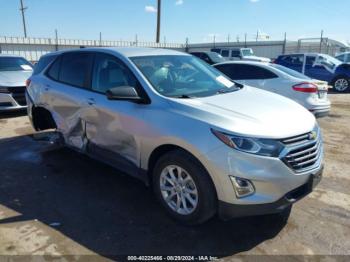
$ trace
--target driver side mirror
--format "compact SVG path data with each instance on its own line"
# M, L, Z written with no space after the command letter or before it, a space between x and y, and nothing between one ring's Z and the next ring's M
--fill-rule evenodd
M108 90L107 89L106 95L109 100L118 100L129 101L138 103L142 103L145 102L143 98L139 96L139 95L134 87L130 86L118 86L120 87L115 87Z

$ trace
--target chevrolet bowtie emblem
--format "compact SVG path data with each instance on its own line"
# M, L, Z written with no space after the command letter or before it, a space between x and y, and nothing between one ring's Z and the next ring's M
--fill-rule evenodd
M317 136L317 133L314 131L313 131L309 134L308 139L311 140L315 140Z

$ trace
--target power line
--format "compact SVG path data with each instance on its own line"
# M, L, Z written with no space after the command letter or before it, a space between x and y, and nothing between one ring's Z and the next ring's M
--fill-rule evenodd
M27 32L26 25L25 16L25 12L27 9L27 7L24 7L23 2L23 0L20 0L20 5L21 5L20 9L22 16L22 20L24 33L24 37L27 38Z

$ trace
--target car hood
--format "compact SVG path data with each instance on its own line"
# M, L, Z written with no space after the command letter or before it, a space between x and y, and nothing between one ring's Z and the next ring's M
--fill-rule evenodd
M242 89L235 92L202 98L176 100L185 106L183 113L190 116L206 122L213 127L223 131L245 136L265 138L284 138L298 135L309 132L313 129L316 123L315 117L303 107L297 103L289 99L279 95L248 86L246 86Z
M0 86L24 86L27 79L31 76L32 72L33 71L1 71L0 74Z
M253 56L244 56L243 60L244 59L245 60L252 61L267 62L271 62L271 59L263 57Z

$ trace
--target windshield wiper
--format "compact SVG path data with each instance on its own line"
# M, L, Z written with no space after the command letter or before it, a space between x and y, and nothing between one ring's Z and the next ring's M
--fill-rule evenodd
M174 98L180 98L187 99L194 98L194 96L183 94L182 95L176 96L171 96Z

